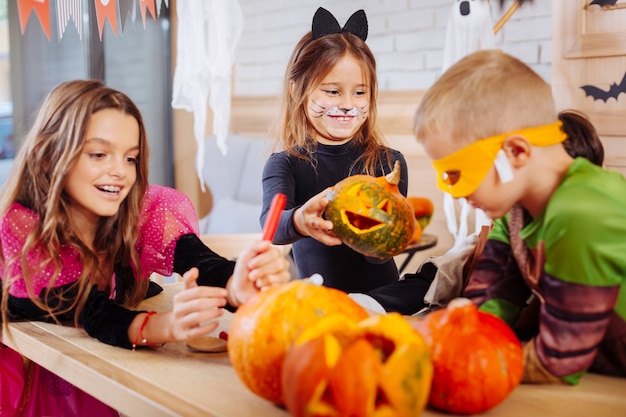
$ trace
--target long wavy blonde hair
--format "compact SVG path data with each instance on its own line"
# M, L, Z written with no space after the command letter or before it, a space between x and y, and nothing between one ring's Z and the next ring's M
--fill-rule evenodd
M21 252L16 259L5 259L0 251L0 259L7 275L6 262L21 262L23 277L3 276L1 310L5 328L8 322L8 295L12 282L24 278L31 299L35 305L48 313L52 319L57 320L57 316L75 310L74 321L78 325L78 318L93 284L90 278L97 275L101 265L113 265L132 266L141 278L139 258L134 246L138 235L138 218L148 183L148 145L144 123L139 109L127 95L106 86L99 80L76 80L60 84L50 92L43 102L39 112L15 159L10 176L0 197L0 214L4 215L15 201L32 210L40 217L37 227L30 233ZM135 118L139 127L139 153L137 159L137 179L115 216L100 218L92 250L81 241L71 226L68 212L72 202L64 190L68 174L76 164L85 143L87 129L92 115L104 109L118 110ZM50 303L48 295L34 294L31 278L38 268L46 265L29 265L26 255L36 247L46 255L47 265L54 264L55 272L48 285L48 289L53 288L61 270L59 251L60 245L68 245L77 250L81 257L83 268L81 277L59 296L60 302ZM138 279L123 301L128 305L136 305L145 295L149 280Z

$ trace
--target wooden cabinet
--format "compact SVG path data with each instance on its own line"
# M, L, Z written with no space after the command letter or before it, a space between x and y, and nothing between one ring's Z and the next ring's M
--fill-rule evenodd
M552 84L558 109L573 108L588 114L598 131L605 147L605 164L607 168L619 170L626 174L626 92L617 92L619 86L626 83L626 1L620 0L614 1L615 5L601 7L590 0L553 0L553 49ZM587 94L583 86L597 86L599 93L613 91L613 94Z

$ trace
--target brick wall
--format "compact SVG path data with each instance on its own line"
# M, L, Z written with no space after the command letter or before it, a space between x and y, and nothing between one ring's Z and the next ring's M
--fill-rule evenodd
M454 0L239 0L244 15L245 27L238 46L235 70L234 96L262 96L278 94L287 61L295 44L310 27L312 17L317 7L322 6L331 11L342 25L353 12L361 8L368 14L369 34L367 41L377 60L380 91L419 90L428 88L441 72L445 36L448 19ZM552 0L535 0L522 6L505 25L496 37L497 47L523 60L549 82L551 73ZM492 18L494 25L513 2L507 0L501 10L498 0L493 0L491 7Z

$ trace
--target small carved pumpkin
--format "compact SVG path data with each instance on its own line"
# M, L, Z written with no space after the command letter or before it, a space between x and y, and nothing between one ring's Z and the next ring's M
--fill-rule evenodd
M409 196L407 198L413 209L414 215L416 219L420 225L422 230L426 228L430 222L434 211L434 207L433 202L429 198L414 196Z
M254 393L277 404L283 404L283 397L280 382L281 368L284 357L294 341L305 328L314 324L321 318L329 314L340 313L353 320L360 320L369 316L366 310L356 303L344 292L312 283L307 280L295 280L281 286L275 287L259 293L238 309L233 316L228 335L228 354L233 367L244 384Z
M463 298L458 298L451 301L446 308L428 314L421 320L411 323L424 336L430 347L434 368L434 374L428 405L438 409L457 414L474 414L481 413L494 407L505 399L520 384L523 374L523 351L519 341L509 326L495 315L478 310L470 300Z
M412 240L414 234L415 220L412 207L406 198L399 192L398 185L400 178L400 162L396 161L393 171L386 176L377 177L366 175L356 175L348 177L336 184L328 194L329 203L324 212L324 217L333 223L333 231L347 246L364 255L384 259L394 256L402 252Z
M433 370L428 347L422 337L414 331L405 319L396 312L386 315L374 316L357 323L341 315L330 316L304 331L286 355L282 371L282 384L287 408L294 417L360 416L365 417L409 417L418 416L426 406Z

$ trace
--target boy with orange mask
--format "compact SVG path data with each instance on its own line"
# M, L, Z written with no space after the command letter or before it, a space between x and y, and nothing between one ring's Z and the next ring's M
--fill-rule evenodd
M415 116L415 132L437 171L439 188L484 210L494 221L488 240L470 276L464 294L484 310L496 314L513 326L532 293L540 300L538 332L525 345L525 382L561 382L576 384L585 371L591 370L607 374L626 376L626 205L626 182L621 174L605 170L582 158L571 158L561 143L566 139L554 105L550 86L525 64L501 51L485 50L469 55L451 67L425 94Z

